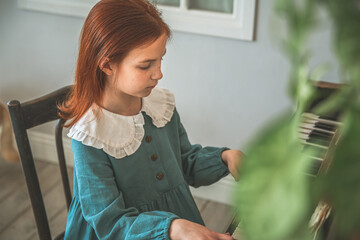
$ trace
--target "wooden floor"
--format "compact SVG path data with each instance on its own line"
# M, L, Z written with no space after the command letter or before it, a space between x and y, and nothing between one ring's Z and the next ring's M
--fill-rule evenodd
M34 240L38 239L36 227L32 210L21 167L19 163L8 163L0 158L0 240ZM38 171L38 175L42 190L50 224L52 234L56 235L65 229L67 212L63 192L58 165L43 161L36 161L36 167ZM218 232L224 232L229 224L229 221L232 210L230 206L223 204L199 198L195 198L196 202L207 227ZM69 167L69 175L72 177L73 169Z

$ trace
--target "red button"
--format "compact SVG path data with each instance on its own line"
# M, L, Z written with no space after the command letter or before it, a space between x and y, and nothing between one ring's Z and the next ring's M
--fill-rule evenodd
M145 141L149 143L150 142L152 141L152 137L150 136L146 136Z
M163 173L158 173L156 176L157 179L159 180L163 179L164 175Z

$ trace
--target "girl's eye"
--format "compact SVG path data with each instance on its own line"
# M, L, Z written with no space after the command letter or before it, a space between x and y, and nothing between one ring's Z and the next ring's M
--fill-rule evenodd
M142 67L144 66L140 66L138 67L142 70L146 70L150 68L150 63L148 66Z

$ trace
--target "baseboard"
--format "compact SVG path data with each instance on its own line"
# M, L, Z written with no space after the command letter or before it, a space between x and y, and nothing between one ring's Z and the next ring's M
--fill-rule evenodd
M223 203L233 205L233 195L235 188L235 182L231 176L227 176L216 183L210 186L195 188L191 187L191 191L194 196L206 199ZM28 135L31 145L32 151L34 158L49 161L54 163L58 163L56 149L54 138L54 135L48 134L43 133L35 131L29 131ZM74 161L73 157L70 143L70 139L64 137L63 141L65 156L67 165L72 166L74 165Z

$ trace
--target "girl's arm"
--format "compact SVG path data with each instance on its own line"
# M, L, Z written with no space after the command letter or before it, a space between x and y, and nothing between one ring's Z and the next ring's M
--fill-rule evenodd
M168 234L171 222L178 217L172 213L160 211L154 211L141 213L135 208L126 208L123 197L122 192L118 189L110 161L105 153L98 149L84 145L80 142L72 140L72 146L75 162L75 167L78 191L78 197L80 202L82 213L85 219L91 226L99 239L169 239Z

